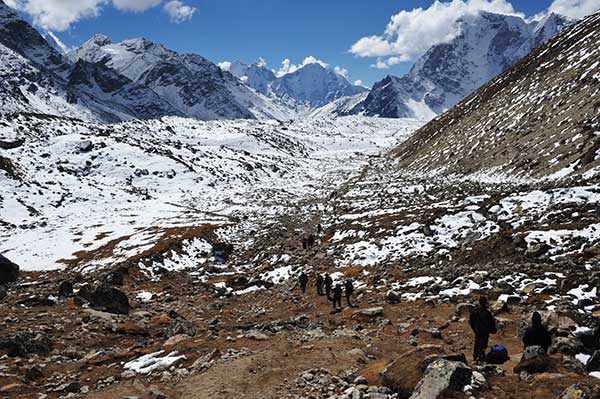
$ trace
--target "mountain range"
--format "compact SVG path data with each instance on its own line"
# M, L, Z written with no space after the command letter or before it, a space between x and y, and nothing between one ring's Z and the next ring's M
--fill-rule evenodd
M470 93L520 60L532 50L554 36L573 21L557 14L550 14L538 21L527 22L522 17L481 12L477 14L465 16L457 20L454 27L458 34L450 42L435 45L419 58L409 73L401 78L389 75L381 81L374 84L369 95L350 108L347 107L348 100L341 103L339 107L329 107L330 112L337 115L360 114L370 116L393 117L414 117L428 120L450 108Z

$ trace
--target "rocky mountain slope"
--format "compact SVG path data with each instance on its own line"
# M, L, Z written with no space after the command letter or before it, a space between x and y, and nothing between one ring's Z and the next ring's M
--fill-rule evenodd
M124 120L158 118L164 116L187 116L202 119L288 119L292 113L284 107L273 104L270 100L247 87L231 75L220 70L217 66L197 55L181 55L142 39L126 41L121 45L118 59L109 61L101 46L112 46L106 37L96 36L79 49L71 59L54 48L33 28L0 0L0 49L5 55L0 62L3 80L2 112L37 112L72 117L93 121L112 122Z
M539 21L527 22L519 17L482 12L478 14L463 17L456 21L455 29L461 33L449 42L433 46L423 56L418 59L409 73L401 78L389 76L374 85L368 97L350 110L344 109L335 110L334 114L345 115L358 113L371 116L430 118L450 108L474 90L514 64L536 47L552 37L571 22L566 18L552 13Z
M276 77L272 71L260 64L246 65L236 60L228 67L228 71L259 92L268 96L275 101L289 108L302 113L313 110L345 97L367 92L366 88L351 84L346 78L330 68L317 63L308 64L291 73Z
M496 173L513 178L547 177L554 178L577 175L589 177L598 174L600 154L600 104L597 100L600 93L600 14L596 13L579 23L566 28L556 37L537 49L516 65L475 92L449 111L425 126L399 148L395 154L401 166L417 171L467 174L482 173L492 175Z
M265 97L250 89L229 73L223 71L216 65L200 56L192 54L180 54L167 49L163 46L143 39L133 39L114 44L104 35L96 35L70 54L72 60L83 60L110 68L138 84L149 88L183 115L204 120L219 119L253 119L257 118L278 119L288 119L290 115L284 108L274 105Z

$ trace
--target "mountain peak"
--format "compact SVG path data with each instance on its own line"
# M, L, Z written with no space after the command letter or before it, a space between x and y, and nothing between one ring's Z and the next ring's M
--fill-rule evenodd
M112 44L112 43L111 39L107 36L103 34L99 33L96 33L95 35L86 42L86 44L93 44L101 47L103 46Z

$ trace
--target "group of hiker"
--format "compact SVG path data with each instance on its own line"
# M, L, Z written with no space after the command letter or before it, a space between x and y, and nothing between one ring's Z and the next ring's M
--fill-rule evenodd
M354 285L352 279L346 279L342 289L342 284L338 282L334 285L334 282L332 278L329 274L324 274L316 273L315 281L316 291L319 296L327 296L328 300L332 302L334 311L342 310L342 296L345 292L346 301L349 307L355 307L351 302L352 295L354 292ZM307 285L308 287L309 278L306 272L302 271L298 278L298 285L303 293L306 293Z
M489 338L491 334L496 334L497 330L496 321L488 307L488 298L482 295L479 299L479 303L470 313L469 322L475 336L474 343L473 357L476 362L499 363L503 360L507 360L508 354L505 348L501 346L494 346L488 352ZM550 332L542 323L542 319L540 313L534 311L530 325L525 331L522 339L524 348L535 346L540 347L546 354L553 341Z

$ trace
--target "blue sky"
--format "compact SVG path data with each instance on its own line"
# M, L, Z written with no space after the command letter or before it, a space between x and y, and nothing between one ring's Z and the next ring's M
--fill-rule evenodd
M410 11L418 7L428 9L434 1L402 0L185 0L176 3L181 7L185 5L192 13L176 21L170 18L164 7L168 0L111 0L77 0L78 4L94 2L95 10L84 10L65 26L41 17L27 10L27 2L35 2L39 0L12 0L21 10L21 14L41 28L43 24L49 28L69 47L79 45L97 32L104 33L114 41L143 36L177 51L197 53L215 62L239 60L249 63L263 57L271 69L280 69L282 60L289 59L296 65L306 57L313 56L331 65L346 68L351 81L360 80L368 86L388 74L401 75L407 72L417 54L403 54L394 62L388 62L388 69L373 68L380 56L362 56L348 50L364 36L382 35L391 17L405 10ZM529 17L544 11L552 4L553 0L463 0L474 2L506 3L510 3L515 11ZM427 36L414 31L420 46L429 45ZM45 0L46 4L68 2L72 0ZM384 50L385 62L395 55ZM583 0L555 0L554 3L578 1ZM127 11L136 7L144 11Z

